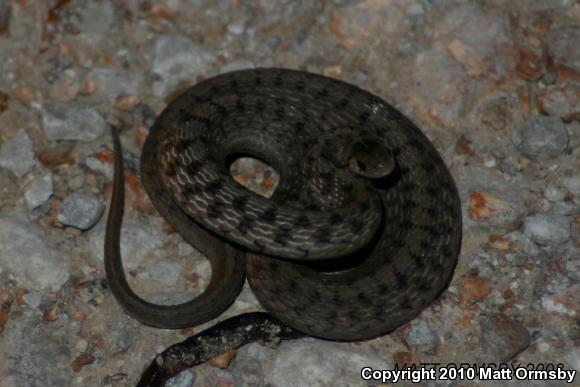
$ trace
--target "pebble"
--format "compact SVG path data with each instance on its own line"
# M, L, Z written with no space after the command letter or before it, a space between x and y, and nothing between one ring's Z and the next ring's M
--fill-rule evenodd
M156 97L166 97L181 81L190 80L195 80L199 75L204 73L210 64L215 61L215 55L204 47L195 43L190 39L181 35L164 35L157 39L153 47L153 58L152 72L160 78L153 81L153 92Z
M61 204L57 219L65 225L77 228L84 231L93 227L103 214L105 206L101 200L91 195L77 193L73 193L64 198Z
M309 386L318 387L336 385L357 385L361 383L360 370L364 367L371 367L375 369L387 369L392 368L382 359L329 342L307 339L298 341L284 342L276 350L272 374L272 384L281 387Z
M44 204L53 194L53 178L50 172L45 173L36 177L26 185L24 194L25 200L27 204L30 209L34 209Z
M86 107L74 102L50 105L44 107L42 114L42 122L45 133L49 140L67 140L90 141L95 139L103 135L108 127L106 122L100 114L94 109L90 107Z
M488 319L483 320L481 324L482 334L482 346L487 356L487 360L494 361L506 362L513 358L519 353L529 346L531 340L528 330L520 323L504 315L495 314Z
M570 87L562 90L553 89L539 94L537 99L538 109L544 114L550 116L556 116L567 122L580 119L580 87Z
M524 219L524 233L539 245L544 245L557 244L565 242L570 238L570 219L565 216L558 216L546 214L536 214L528 217Z
M553 117L539 116L530 120L520 129L514 132L513 141L520 152L533 160L541 160L556 157L560 155L567 149L569 140L567 131L565 125L559 117Z
M190 387L194 386L194 383L196 379L196 373L190 369L183 372L172 378L165 383L165 387Z
M90 79L94 81L96 85L96 89L98 93L104 96L108 103L113 104L115 103L118 96L123 95L139 95L139 85L141 85L143 81L143 75L134 71L127 69L103 68L98 68L91 71L89 74Z
M569 192L573 194L575 197L580 198L580 176L574 176L572 177L567 177L562 179L563 184Z
M41 305L42 299L42 293L36 290L32 290L24 295L23 298L24 302L31 308L34 309Z
M169 261L165 261L154 264L138 274L141 279L148 280L152 280L160 282L167 286L174 286L177 282L183 270L182 266L177 263Z
M572 79L575 76L580 75L580 49L578 49L578 41L580 41L580 29L572 27L565 27L561 28L555 28L551 30L547 39L546 38L548 52L556 67L562 69L561 73L558 75L566 77L566 70L571 73Z
M4 143L0 146L0 167L4 168L10 171L20 178L32 169L37 163L33 148L33 144L28 135L23 129L17 131L15 136L11 140Z
M17 277L21 287L43 289L54 291L59 289L68 279L68 269L62 257L49 247L42 236L38 227L21 216L10 214L0 214L0 246L2 246L2 254L0 254L0 267Z
M154 250L162 247L165 239L166 235L159 227L155 227L148 222L138 222L134 219L125 216L123 223L121 234L121 254L123 258L123 262L126 270L132 270L137 269ZM103 260L103 243L105 232L105 224L102 222L90 231L89 236L90 252L97 263L102 264Z

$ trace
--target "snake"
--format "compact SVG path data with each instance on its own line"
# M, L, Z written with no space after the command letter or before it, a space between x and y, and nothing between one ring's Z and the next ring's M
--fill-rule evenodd
M209 259L212 271L209 285L199 297L178 305L154 305L135 294L126 280L120 252L120 232L124 208L123 160L118 134L114 134L115 158L113 190L105 239L105 270L110 289L128 315L152 327L175 329L198 325L221 315L240 293L246 277L261 306L277 319L296 330L318 338L342 341L365 340L386 334L414 318L443 292L450 282L458 260L462 234L461 203L453 177L432 143L411 120L378 96L349 83L305 71L277 68L257 68L230 72L205 79L175 98L156 119L143 146L140 164L142 183L158 213L185 239ZM279 183L272 197L268 199L234 181L228 168L238 156L249 156L264 161L280 174Z

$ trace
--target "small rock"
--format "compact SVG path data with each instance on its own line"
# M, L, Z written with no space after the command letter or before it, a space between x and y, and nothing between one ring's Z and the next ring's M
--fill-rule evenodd
M272 374L272 384L281 387L308 386L317 387L339 385L359 385L361 381L360 376L360 370L364 367L370 367L374 369L389 369L389 365L382 359L349 349L334 343L308 339L306 340L283 342L276 352Z
M107 123L97 111L89 107L84 107L76 103L67 103L65 104L58 104L46 106L42 115L42 121L44 130L49 140L67 140L90 141L95 139L104 134L107 129Z
M514 231L507 235L508 240L512 242L527 255L532 257L536 257L540 255L540 250L536 244L525 234L519 231Z
M193 386L196 379L196 374L191 368L180 373L173 378L169 379L165 384L166 387L189 387Z
M537 214L526 218L524 221L524 233L530 237L535 242L540 245L544 245L557 244L565 242L570 238L570 218L563 216L555 216L544 214Z
M562 90L547 89L549 90L544 93L540 93L537 98L537 103L539 111L548 116L556 116L567 122L574 120L580 120L580 87L570 87Z
M27 288L47 289L53 291L58 289L68 280L68 271L61 257L57 255L48 246L44 240L37 226L17 215L0 215L0 246L2 246L2 254L0 254L0 268L14 274L19 280L20 285Z
M245 28L244 24L239 22L234 22L229 24L228 24L227 28L229 32L233 34L234 35L240 35L244 32Z
M189 243L184 242L180 242L177 246L177 254L180 256L190 256L190 255L194 254L195 250Z
M570 216L571 215L576 211L577 211L577 205L573 203L569 202L555 202L551 210L552 213L556 215Z
M170 261L164 261L156 264L148 268L139 274L140 278L158 281L168 286L173 286L176 284L183 269L181 265L177 263Z
M568 134L565 125L559 117L554 117L538 116L529 121L519 130L514 132L513 141L520 152L530 158L536 161L559 156L567 149L569 140Z
M203 74L210 64L214 62L216 58L213 53L204 47L195 43L190 39L181 35L162 35L155 43L153 49L153 54L154 58L152 70L154 74L158 75L160 79L153 82L153 92L156 97L166 97L182 81L193 82L197 79L198 75Z
M572 177L568 177L561 180L566 189L575 196L580 198L580 176L576 176Z
M482 336L482 345L483 349L492 359L506 362L514 358L519 353L528 347L530 343L530 336L527 330L522 324L503 315L495 315L481 322Z
M130 270L138 268L145 260L148 255L154 250L162 247L165 239L166 235L159 227L155 227L151 224L147 222L137 222L129 217L125 217L121 233L121 254L123 258L123 262L126 270ZM103 259L103 250L102 245L105 233L105 224L102 222L91 231L89 236L90 250L92 255L97 261L102 263Z
M553 185L549 185L544 191L544 197L552 202L556 202L560 201L564 198L565 194L559 189Z
M53 192L53 181L52 174L49 172L37 177L28 183L25 189L24 196L27 204L30 209L35 209L43 204L52 196Z
M42 293L36 290L33 290L33 291L26 293L23 297L24 302L30 307L34 309L38 307L41 304L42 300Z
M550 57L557 69L560 68L565 71L560 71L558 75L566 74L566 72L570 72L573 79L580 76L580 50L578 47L578 43L580 40L580 28L569 27L565 27L560 29L555 29L550 32L546 40L548 44L548 53Z
M99 68L91 71L89 77L95 82L96 90L105 97L110 104L115 103L118 96L123 95L130 95L134 96L139 94L139 87L144 77L138 72L125 69Z
M78 193L74 193L69 195L62 201L57 219L63 224L77 228L81 230L86 230L92 227L100 218L103 213L105 206L99 199L93 196Z
M16 135L9 141L0 146L0 167L4 168L14 173L17 177L21 177L32 169L37 163L33 149L33 145L27 133L22 129L17 131Z

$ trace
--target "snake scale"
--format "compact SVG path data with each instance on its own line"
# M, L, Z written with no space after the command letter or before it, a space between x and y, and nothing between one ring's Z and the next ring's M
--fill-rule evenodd
M254 69L231 72L204 80L173 100L156 120L142 149L141 168L143 184L157 210L184 238L209 258L212 269L210 284L201 296L184 304L165 306L150 304L133 293L125 278L119 248L124 201L122 156L119 141L115 135L115 178L105 242L105 263L108 281L114 295L129 315L148 325L165 328L178 328L196 325L218 316L236 299L246 276L261 305L282 322L308 335L335 340L363 340L387 333L413 318L441 293L452 277L461 243L461 213L459 196L452 177L433 145L411 121L381 98L348 83L311 73L285 69ZM234 157L246 154L265 161L279 173L281 181L270 200L246 189L232 179L228 167ZM325 149L319 152L331 160L319 165L308 161L313 150L335 142L324 139L350 132L359 143L341 150ZM383 162L364 153L378 149L393 160L387 176L370 179L360 172ZM306 170L320 169L327 186L309 188ZM313 205L305 202L304 191L317 190L319 198ZM350 177L338 179L340 163L351 164Z

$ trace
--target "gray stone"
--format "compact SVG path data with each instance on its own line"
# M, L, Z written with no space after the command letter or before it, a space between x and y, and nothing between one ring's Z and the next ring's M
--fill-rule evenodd
M569 141L568 133L565 125L559 117L553 117L539 116L530 120L519 130L515 131L512 140L520 152L531 159L536 161L555 157L559 156L567 149Z
M95 139L104 134L107 128L107 123L99 113L92 108L83 106L77 103L65 103L45 106L42 116L42 122L44 130L49 140L67 140L90 141Z
M49 171L31 180L25 188L24 196L27 204L30 209L35 209L43 204L52 196L53 192L53 180L52 175Z
M74 193L69 195L62 201L57 218L58 221L68 226L72 226L81 230L86 230L92 227L100 218L103 213L105 207L101 200L93 196L84 194Z
M544 245L557 244L565 242L570 238L570 218L563 216L559 216L544 214L538 214L527 217L524 221L524 233L528 236L535 242L540 245Z
M194 386L194 383L196 379L196 374L191 368L180 373L175 377L168 380L165 384L166 387L190 387Z
M552 202L556 202L560 201L564 198L565 194L564 192L563 192L557 187L552 184L548 185L544 191L544 195L546 199L550 200Z
M57 290L68 280L68 270L61 257L56 255L54 251L46 244L37 226L18 215L5 215L0 215L0 245L2 249L0 256L0 266L17 277L20 286L27 288L47 289L53 291Z
M574 27L565 27L560 29L552 29L549 34L546 40L548 50L552 58L556 65L563 66L575 72L580 72L580 48L578 44L580 40L580 28Z
M36 159L33 149L33 145L27 133L23 130L19 130L13 138L0 146L0 167L4 168L14 173L17 177L21 177L31 170L36 164Z
M204 73L207 67L216 60L215 55L204 47L195 43L190 39L181 35L164 35L156 40L153 49L153 54L154 58L152 72L157 75L160 79L153 82L153 94L158 97L165 97L182 81L193 83L196 79L198 75Z
M133 95L139 95L139 87L143 79L142 74L137 72L126 69L106 68L99 68L91 71L90 73L90 77L95 83L97 87L97 91L105 97L109 103L114 104L118 96L122 94Z
M580 176L573 176L575 177L570 177L562 179L562 182L566 189L575 196L580 198Z
M522 324L499 314L486 319L481 322L482 340L482 348L484 352L490 360L505 362L510 360L530 345L531 338L527 330Z
M145 260L147 256L157 249L162 247L166 234L162 231L160 227L156 227L147 222L137 222L129 217L125 217L121 232L121 253L126 270L130 270L138 268ZM93 257L98 261L102 263L103 259L103 250L102 245L105 233L105 223L101 223L91 231L89 236L90 250Z
M42 300L42 293L36 290L33 290L33 291L26 293L23 297L24 302L31 308L35 309L36 308L41 304Z
M536 257L540 254L540 250L536 244L525 234L519 231L514 231L507 235L508 240L516 244L523 252L529 256Z
M163 261L149 267L138 275L141 279L152 280L160 282L168 286L173 286L176 284L183 269L181 265L175 262L169 261Z
M578 209L578 205L572 202L556 202L558 203L554 203L553 208L552 206L551 212L556 215L570 216L574 214Z
M309 386L318 387L336 385L359 385L361 381L360 370L364 367L371 367L375 369L390 369L389 364L380 358L351 349L339 344L311 339L283 342L277 350L272 373L272 384L279 387L290 387Z

